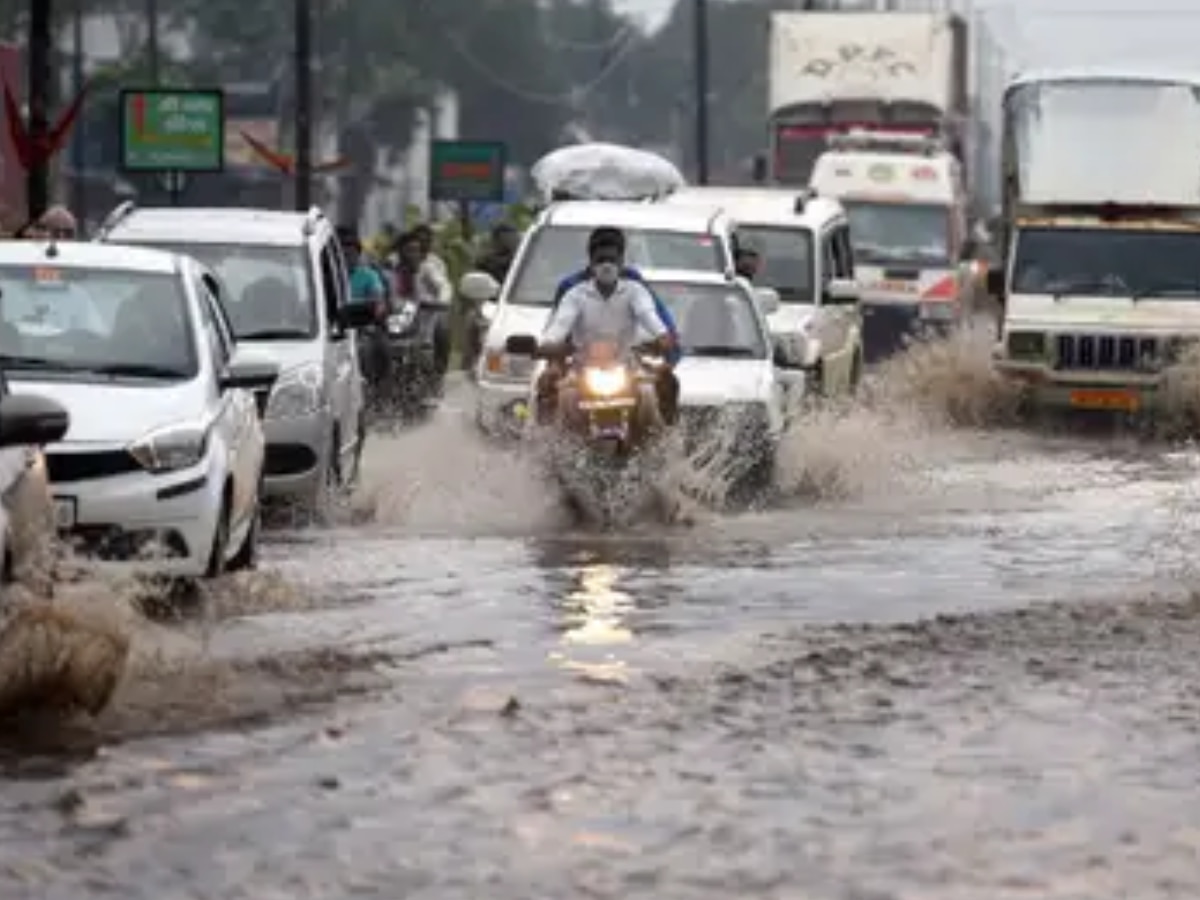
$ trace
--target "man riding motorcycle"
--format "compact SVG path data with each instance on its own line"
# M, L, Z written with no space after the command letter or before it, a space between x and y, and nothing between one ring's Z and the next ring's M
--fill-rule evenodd
M592 232L587 243L591 277L570 287L560 299L542 336L541 347L543 355L551 358L537 383L537 419L540 424L550 424L556 412L571 413L560 400L559 384L565 372L558 360L566 357L570 349L580 349L594 342L615 343L618 358L625 358L633 351L639 325L651 335L657 350L668 360L677 343L671 331L657 310L654 297L646 286L638 281L622 277L625 246L624 234L618 229L602 227ZM664 423L673 424L677 417L675 407L666 408L660 398L678 396L677 380L669 364L658 369L655 391L647 391L642 399ZM673 385L665 391L660 385L668 379Z
M658 316L666 326L673 340L664 358L671 368L677 365L683 355L676 323L672 314L635 267L622 264L620 278L635 282L645 287L652 297ZM673 372L668 368L656 382L660 411L666 424L674 424L678 406L679 383ZM559 281L551 308L551 317L555 314L565 294L574 287L587 281L591 276L590 264ZM612 232L614 238L620 241L622 260L624 256L624 234L618 229L598 229L592 233L592 237L602 231Z

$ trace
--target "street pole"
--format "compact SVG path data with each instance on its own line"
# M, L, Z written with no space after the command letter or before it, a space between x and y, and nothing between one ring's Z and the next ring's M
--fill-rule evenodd
M72 207L77 221L82 224L87 220L87 195L84 172L86 166L85 151L86 146L85 119L81 114L74 126L71 138L71 157L74 176L72 182ZM72 84L76 97L83 93L84 86L84 5L87 0L75 0L72 13Z
M709 178L708 113L709 77L708 4L708 0L694 0L694 60L695 106L697 181L699 185L707 185Z
M311 206L312 133L312 44L310 0L295 0L295 96L296 100L295 119L295 209L306 212Z
M160 78L159 38L159 21L158 0L145 0L145 12L147 24L147 62L149 78L153 86L158 86Z
M27 175L27 211L30 222L40 217L49 206L50 180L50 161L39 154L37 149L45 146L49 130L48 113L51 102L53 74L51 67L53 6L52 0L29 0L28 87L28 133L34 153Z

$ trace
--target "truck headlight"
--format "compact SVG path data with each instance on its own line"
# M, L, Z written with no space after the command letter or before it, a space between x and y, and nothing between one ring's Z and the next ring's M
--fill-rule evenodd
M197 423L181 423L152 431L130 445L127 450L146 471L157 473L166 472L189 468L199 463L207 454L210 430Z
M320 364L310 363L283 373L273 387L267 407L266 418L276 420L303 418L314 414L322 408L324 399L323 392L323 370Z
M956 312L954 304L942 301L944 302L925 303L921 303L919 307L919 315L921 320L926 321L941 321L941 322L953 320Z
M1008 334L1006 342L1007 354L1011 359L1033 361L1043 359L1047 356L1047 344L1045 332L1031 332L1015 331Z

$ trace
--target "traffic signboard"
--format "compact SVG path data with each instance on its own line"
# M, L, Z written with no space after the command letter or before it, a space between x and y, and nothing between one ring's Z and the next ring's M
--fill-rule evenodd
M225 145L223 92L218 89L126 89L121 92L120 113L121 165L126 172L218 172L223 170Z
M499 142L449 141L434 141L431 148L429 193L431 201L466 202L503 202L505 191L506 145Z

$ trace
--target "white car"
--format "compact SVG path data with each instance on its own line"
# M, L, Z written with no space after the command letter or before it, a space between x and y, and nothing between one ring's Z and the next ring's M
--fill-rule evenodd
M6 584L19 583L45 595L52 591L50 556L54 527L53 510L42 446L60 440L69 427L69 416L64 407L49 398L33 395L14 395L9 392L7 381L0 375L0 550L3 560L0 583Z
M278 365L280 375L268 397L264 427L268 444L264 486L267 496L321 514L333 494L350 486L356 478L366 436L364 389L354 330L374 321L370 304L350 303L348 273L334 227L318 208L306 213L263 210L186 208L136 209L130 202L113 211L101 227L99 241L157 247L192 256L215 272L223 289L221 299L238 342Z
M767 319L780 302L772 289L755 289L743 279L720 274L689 271L645 270L642 275L674 317L684 355L674 371L679 381L679 417L689 451L716 455L728 483L760 489L770 485L776 451L785 425L785 397L778 367L790 365L774 350ZM524 400L526 410L533 401L532 387L541 368L537 365L526 382ZM650 336L639 334L639 343Z
M755 282L778 291L781 305L769 318L772 334L784 357L796 364L782 374L789 389L826 397L854 392L859 382L864 365L863 326L847 213L838 201L818 196L811 191L782 188L692 187L677 192L660 202L670 208L720 209L737 221L736 244L758 251L762 265Z
M483 272L467 273L459 291L470 302L481 304L483 315L490 323L477 371L477 422L486 434L511 434L521 426L513 411L524 401L532 361L505 353L506 338L514 334L540 334L547 321L560 281L587 265L587 241L592 230L603 225L621 228L626 237L626 263L639 269L666 268L732 276L733 223L716 210L674 209L656 203L600 201L568 201L551 205L528 231L503 286Z
M46 447L46 458L57 529L82 552L101 559L131 561L162 575L184 577L217 576L228 569L251 568L256 562L264 441L254 390L269 389L278 371L273 364L237 355L232 330L218 301L216 277L190 257L154 250L82 242L49 243L27 241L0 244L0 349L12 393L45 396L65 406L71 421L63 439Z

